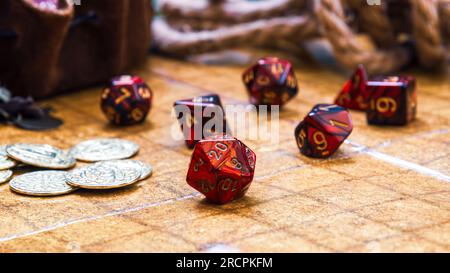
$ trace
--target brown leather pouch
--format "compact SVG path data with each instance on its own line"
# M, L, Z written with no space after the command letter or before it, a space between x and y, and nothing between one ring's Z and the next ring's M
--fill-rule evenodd
M125 73L128 69L145 61L151 41L150 27L151 21L151 3L147 0L81 0L79 5L73 6L71 0L58 0L57 9L46 9L39 6L36 0L0 0L0 84L11 90L16 95L31 95L37 98L41 98L88 86L102 82L115 75Z

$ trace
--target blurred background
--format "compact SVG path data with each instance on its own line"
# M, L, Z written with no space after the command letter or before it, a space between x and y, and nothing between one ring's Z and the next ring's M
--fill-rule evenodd
M446 17L449 11L449 2L444 0L432 1L386 1L322 0L268 0L252 1L240 0L216 1L200 0L194 1L160 0L154 2L157 16L153 24L154 40L157 48L168 54L184 57L188 54L210 52L233 47L252 47L276 49L300 57L308 56L320 61L332 62L334 58L341 66L352 69L359 63L363 63L374 73L386 73L398 71L413 64L418 64L426 69L439 70L448 65L448 38L449 27Z
M450 29L450 0L392 0L372 1L350 0L173 0L117 0L113 1L95 0L74 2L69 0L0 0L0 83L17 95L30 95L37 98L42 98L87 87L104 82L112 76L124 73L143 64L149 55L155 54L189 61L216 65L227 64L246 64L263 55L277 55L298 62L322 66L340 73L347 73L359 64L364 64L371 75L400 73L409 69L417 69L433 75L448 76Z

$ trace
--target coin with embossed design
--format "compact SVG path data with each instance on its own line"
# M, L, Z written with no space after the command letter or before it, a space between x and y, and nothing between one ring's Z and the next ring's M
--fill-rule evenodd
M10 189L15 192L22 194L34 196L54 196L66 194L70 193L76 190L77 188L67 184L66 173L65 171L39 171L25 174L18 176L12 179L10 183Z
M69 155L64 151L49 145L35 144L20 143L6 146L6 151L8 155L16 160L29 165L41 168L56 169L68 169L74 166L76 162L75 158Z
M71 149L70 154L80 161L90 162L94 162L110 160L114 160L130 158L138 152L139 146L135 143L130 141L114 138L102 138L98 139L94 139L85 141L80 143L76 145Z
M10 170L3 170L5 171L0 171L0 184L2 184L8 182L11 178L13 174L14 173Z
M141 172L136 168L128 166L125 164L113 164L102 162L97 162L99 163L76 169L68 173L67 177L69 185L87 189L113 189L128 186L140 180Z
M64 151L49 145L18 143L20 144L7 145L6 150L8 156L20 162L37 167L43 168L54 169L67 169L72 167L76 164L76 160L65 152Z
M101 163L108 165L113 168L118 167L116 168L126 167L133 168L137 170L141 173L139 180L144 180L152 175L153 169L152 165L143 162L138 160L114 160L110 161L105 161Z
M6 147L7 146L4 145L0 146L0 170L6 170L15 167L17 164L17 162L9 157L7 153L6 152Z

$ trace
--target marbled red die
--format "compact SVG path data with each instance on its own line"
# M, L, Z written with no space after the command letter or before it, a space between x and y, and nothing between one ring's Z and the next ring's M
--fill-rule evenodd
M416 116L417 108L417 102L416 81L414 77L406 76L399 77L395 76L393 77L379 77L368 82L366 87L369 95L368 100L368 108L366 111L368 122L369 124L378 125L405 125L414 120Z
M187 183L195 189L203 194L209 201L219 204L225 204L241 197L246 193L250 186L254 176L256 157L255 153L243 143L235 138L224 135L217 135L201 141L195 146L187 176Z
M366 85L368 80L368 76L366 71L363 65L359 65L357 69L352 76L346 83L343 88L341 92L335 100L335 104L349 109L358 110L367 110L367 100L368 94L366 89Z
M109 86L104 89L101 98L101 109L111 123L117 125L132 125L142 123L146 118L151 108L153 95L151 90L145 82L140 77L132 76L120 76L114 78L110 81Z
M220 98L217 94L208 94L210 95L201 96L190 99L179 100L174 103L175 114L180 124L184 137L187 146L192 149L196 144L200 140L215 134L222 134L227 132L228 126L226 121L225 114Z
M351 117L348 111L343 107L331 104L320 104L315 106L312 110L298 126L295 131L295 137L301 153L309 157L318 158L327 158L334 154L340 146L351 133L353 129Z
M267 57L261 59L253 66L243 73L243 80L249 94L251 103L257 105L278 105L282 106L298 94L298 86L296 77L292 65L289 61L280 59L273 57Z

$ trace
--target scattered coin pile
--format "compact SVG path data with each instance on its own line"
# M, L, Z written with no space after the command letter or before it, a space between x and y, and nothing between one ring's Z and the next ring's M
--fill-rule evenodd
M0 184L10 181L9 185L11 190L21 194L33 196L56 196L70 193L80 188L89 189L113 189L128 186L152 176L153 169L151 165L137 160L128 159L137 154L139 150L139 146L133 142L120 139L106 138L85 141L76 145L68 152L49 145L22 143L0 146ZM23 174L14 177L11 169L21 164L47 169ZM73 168L76 164L77 160L92 163L88 165L68 171L63 171Z

